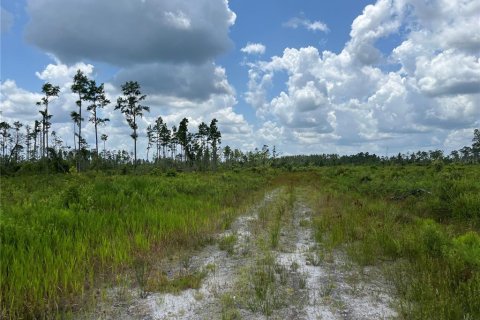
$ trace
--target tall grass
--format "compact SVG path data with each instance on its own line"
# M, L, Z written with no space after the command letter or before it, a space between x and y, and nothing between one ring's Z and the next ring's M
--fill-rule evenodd
M317 240L330 249L341 247L360 265L382 264L398 295L398 309L402 317L409 319L480 319L480 239L479 232L480 220L480 168L476 166L446 166L440 169L433 167L408 166L404 167L352 167L326 168L310 172L306 182L311 188L310 199L317 213L314 223Z
M0 228L1 291L0 295L1 311L0 318L50 318L76 311L89 298L97 281L113 278L112 274L131 271L138 263L152 256L161 256L163 252L173 247L198 245L214 231L224 228L231 220L235 209L265 183L266 179L258 175L240 173L236 174L181 174L175 177L151 176L133 176L75 175L2 178Z

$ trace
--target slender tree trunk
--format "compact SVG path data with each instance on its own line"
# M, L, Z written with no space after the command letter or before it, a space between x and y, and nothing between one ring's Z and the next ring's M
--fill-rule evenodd
M213 166L214 170L216 170L217 162L217 149L216 142L215 139L212 143L212 154Z
M46 123L45 116L44 114L42 121L42 142L41 140L42 148L41 153L43 159L45 156L45 141Z
M45 119L46 132L45 137L46 135L46 145L45 156L48 156L48 147L49 147L48 143L49 139L48 136L49 132L48 123L48 100L46 104L45 114L46 120Z
M137 161L137 145L136 122L136 118L134 114L133 118L134 132L134 166L136 169Z
M30 160L30 156L31 152L30 151L31 141L29 140L27 140L27 145L26 160L28 161Z
M74 136L74 148L75 154L77 150L76 139L76 125L74 121L73 126L74 132L73 130Z
M82 140L81 130L82 118L82 103L81 94L79 92L79 103L78 105L79 109L79 113L78 132L78 137L79 135L78 142L78 147L77 160L78 158L77 165L77 172L80 172L82 168L81 169L82 157L82 150L81 146Z
M158 133L157 138L157 161L159 160L160 156L160 147L161 149L160 137ZM163 156L164 158L164 154L163 152Z
M96 108L95 106L94 112L94 116L95 132L96 149L96 154L98 158L98 138L97 125L97 121Z
M33 153L32 151L33 155L33 160L36 160L36 156L37 142L37 134L35 134L34 136L34 140Z
M79 136L78 143L78 147L79 153L81 150L81 142L82 138L81 133L82 113L82 109L81 105L82 101L81 99L81 95L79 93L79 121L78 126Z

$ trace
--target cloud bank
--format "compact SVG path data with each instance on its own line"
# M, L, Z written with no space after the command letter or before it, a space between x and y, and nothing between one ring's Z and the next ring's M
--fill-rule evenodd
M248 90L244 95L246 102L254 107L258 116L266 121L260 131L265 141L271 141L271 137L279 134L294 147L288 148L292 152L308 152L313 148L319 152L331 152L335 150L350 152L361 148L378 152L387 147L406 150L416 148L445 147L456 132L480 126L480 67L478 30L480 18L480 4L476 1L440 1L428 2L412 0L379 0L376 4L367 6L361 15L353 21L349 39L341 52L319 51L316 47L286 48L281 56L275 56L267 60L250 64ZM380 49L379 40L398 38L398 43L389 53ZM275 78L285 72L288 77L283 88L275 85Z

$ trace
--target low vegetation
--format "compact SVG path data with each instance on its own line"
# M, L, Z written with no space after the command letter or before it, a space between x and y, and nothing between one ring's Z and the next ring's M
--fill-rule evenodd
M256 192L280 185L281 193L275 202L259 208L257 224L253 230L259 254L252 269L247 269L236 294L224 298L224 318L238 318L236 306L261 312L267 316L287 303L288 292L280 292L288 268L280 268L271 254L281 250L282 227L288 225L295 199L295 188L301 188L314 212L314 218L300 221L300 228L313 228L320 248L308 257L307 262L314 266L321 264L321 257L330 257L338 251L345 252L360 266L380 266L397 294L396 306L401 317L408 319L480 319L480 183L480 168L473 157L465 163L445 158L411 161L402 156L396 159L365 158L356 165L337 165L311 164L308 160L337 161L327 157L271 158L267 149L240 160L228 158L214 166L218 172L185 172L187 167L164 166L157 163L145 163L134 168L132 164L112 170L76 172L74 165L68 174L23 175L19 172L2 177L0 228L0 285L1 318L47 318L68 316L91 305L98 290L118 285L120 280L140 290L139 297L146 297L151 292L177 292L190 288L199 288L206 273L202 271L186 272L172 278L153 265L174 252L213 243L215 234L229 228L235 216L244 205L253 203ZM219 248L233 255L240 235L225 233L218 241Z
M344 249L355 262L362 266L377 265L383 267L388 278L394 286L398 295L397 306L401 316L407 319L480 319L480 237L478 233L480 224L480 168L476 166L447 166L440 168L432 166L344 167L317 169L304 176L305 181L312 189L310 200L317 213L314 223L317 240L328 250Z
M37 176L33 179L29 177L2 178L0 229L1 239L0 255L1 267L1 318L50 318L57 314L68 314L79 308L91 295L98 283L113 283L117 273L130 273L140 287L168 287L183 288L202 278L197 275L190 275L183 280L151 282L148 277L149 261L165 255L176 248L186 248L198 246L211 238L212 233L222 230L230 223L237 209L250 200L254 191L265 185L266 178L257 174L195 174L191 173L172 177L148 175L140 176L109 176L100 174Z

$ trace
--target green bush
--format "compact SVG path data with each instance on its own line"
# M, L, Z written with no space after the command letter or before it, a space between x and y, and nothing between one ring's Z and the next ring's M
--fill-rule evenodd
M72 208L79 205L80 203L80 195L79 186L77 185L71 185L64 191L62 196L63 206L65 208Z
M451 256L454 261L458 264L465 266L463 267L472 271L480 271L480 237L477 232L470 231L463 235L453 239L453 247L451 251Z
M426 254L435 257L442 257L448 250L451 245L451 241L447 235L443 230L441 226L430 219L426 219L421 222L419 233L420 235L421 243Z

